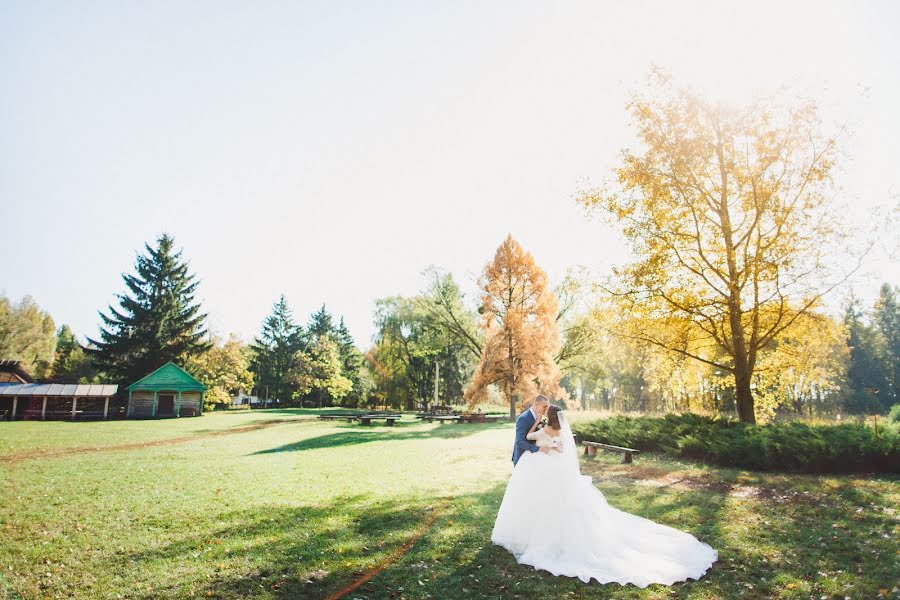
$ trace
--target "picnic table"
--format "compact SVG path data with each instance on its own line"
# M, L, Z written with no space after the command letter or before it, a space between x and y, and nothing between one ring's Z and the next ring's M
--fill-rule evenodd
M637 454L641 451L635 449L618 446L596 442L585 441L581 443L585 448L584 456L595 456L598 448L610 451L621 452L624 454L622 463L632 463L633 454Z
M318 416L318 419L326 421L351 417L357 416L362 413L323 413Z
M370 426L373 419L378 420L384 419L387 426L394 426L397 420L401 419L403 415L397 414L368 414L357 417L362 425Z
M436 420L439 422L457 422L461 420L461 416L457 415L430 415L424 418L430 423Z

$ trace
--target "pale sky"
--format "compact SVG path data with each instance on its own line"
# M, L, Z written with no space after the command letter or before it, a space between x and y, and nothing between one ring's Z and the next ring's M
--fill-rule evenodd
M15 300L26 294L79 334L96 335L98 315L124 287L119 273L132 270L136 251L164 231L172 234L202 281L198 291L214 331L251 338L282 292L302 323L323 301L333 314L342 314L361 347L371 342L374 299L421 290L423 268L433 264L450 270L467 288L508 232L518 239L555 281L576 264L601 275L628 256L615 230L587 219L572 198L582 178L602 179L617 165L618 151L634 142L625 115L626 96L655 64L713 97L736 103L786 84L819 101L827 124L848 124L839 178L853 223L865 223L878 207L896 206L900 192L900 4L893 2L449 2L183 2L57 2L0 0L0 195L4 228L0 291ZM881 238L852 287L869 304L882 280L898 283L896 226Z

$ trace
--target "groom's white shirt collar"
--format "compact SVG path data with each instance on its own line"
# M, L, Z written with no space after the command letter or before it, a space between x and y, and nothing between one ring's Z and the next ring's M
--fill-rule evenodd
M536 412L535 413L534 408L533 406L529 408L529 410L536 421L538 420L538 416Z

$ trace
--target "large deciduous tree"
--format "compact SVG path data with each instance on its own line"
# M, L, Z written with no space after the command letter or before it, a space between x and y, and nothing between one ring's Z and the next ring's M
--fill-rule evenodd
M447 343L457 346L470 354L474 360L479 360L482 352L481 336L477 325L478 315L466 305L466 300L459 286L449 272L432 267L426 270L427 288L416 298L421 310L433 328L438 329Z
M734 376L737 415L743 422L756 422L751 382L761 354L842 279L825 254L842 239L842 226L830 204L831 173L835 158L835 140L823 135L814 104L783 106L776 102L757 101L739 110L712 103L690 91L675 89L665 77L658 77L649 93L636 95L629 105L641 147L625 151L614 182L600 188L581 191L578 201L587 207L605 209L632 245L636 260L617 271L614 289L623 309L668 324L661 335L646 331L621 332L720 368Z
M188 269L188 264L181 257L181 251L175 251L173 238L164 234L159 237L155 249L145 244L146 253L138 256L135 267L135 274L122 274L128 291L118 295L120 308L109 306L110 316L100 312L102 323L99 340L88 339L92 346L88 349L101 370L126 383L135 381L170 361L182 363L209 349L204 322L206 318L194 297L198 282Z
M250 351L234 333L224 342L213 335L210 349L191 360L186 368L207 387L206 403L211 406L225 406L229 404L233 395L243 390L249 392L254 384L253 375L250 370Z
M294 395L296 399L311 393L320 408L326 403L331 404L342 399L352 390L353 382L342 374L342 366L338 344L329 336L321 335L314 340L306 351L298 351L292 366L288 373L289 378L296 388Z
M464 396L472 405L486 398L488 386L494 384L500 389L509 403L511 420L515 419L517 397L527 400L540 391L552 399L565 394L559 385L561 373L553 358L559 353L561 342L557 318L559 313L557 299L548 283L546 274L536 264L531 254L526 252L510 235L498 248L492 261L485 266L479 282L482 291L481 324L484 339L480 361Z
M37 377L44 377L49 371L53 363L56 344L55 324L48 312L42 310L30 296L26 296L15 304L4 296L0 296L0 359L20 360L28 372Z
M64 324L57 330L57 340L55 357L51 374L52 380L63 383L91 383L97 381L98 377L97 370L90 355L86 353L69 326Z

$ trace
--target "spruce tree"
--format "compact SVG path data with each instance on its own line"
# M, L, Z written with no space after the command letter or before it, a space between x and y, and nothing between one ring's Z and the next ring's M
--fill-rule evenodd
M900 308L897 301L895 288L891 284L884 282L881 288L879 297L874 305L874 322L883 339L883 359L885 376L891 387L886 390L882 402L886 408L900 402Z
M851 294L844 316L844 323L848 334L849 360L847 376L847 383L850 394L845 405L849 412L870 414L874 412L883 412L890 406L887 401L892 391L884 366L879 346L881 341L878 329L863 321L863 314L857 298Z
M272 314L264 320L261 332L252 345L253 358L250 369L254 374L258 390L265 390L268 386L268 397L284 401L292 399L292 385L287 374L294 365L296 352L304 350L305 346L301 328L294 322L291 310L283 294L273 307ZM257 392L265 397L266 392Z
M338 342L332 316L326 309L325 304L323 304L320 309L311 315L310 321L307 327L307 338L312 344L320 337L326 336L337 342Z
M352 388L347 399L352 400L357 404L365 400L363 396L365 391L361 381L362 377L361 372L363 368L364 360L363 354L356 348L354 340L346 326L343 317L341 317L335 335L342 367L342 375L352 382Z
M137 257L134 274L122 274L128 291L118 295L119 309L109 305L110 316L100 312L102 322L99 340L89 339L91 354L99 368L122 383L130 384L170 361L182 364L192 357L208 349L207 332L204 326L206 315L202 313L194 295L199 282L189 272L187 262L181 259L181 251L175 251L173 238L164 234L157 239L156 249L145 244L146 253Z

